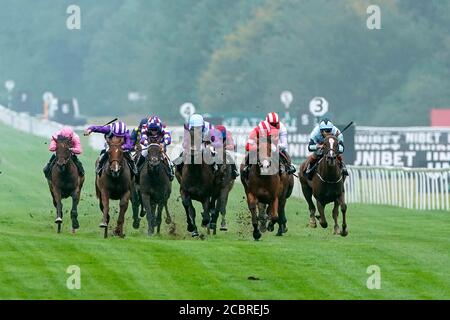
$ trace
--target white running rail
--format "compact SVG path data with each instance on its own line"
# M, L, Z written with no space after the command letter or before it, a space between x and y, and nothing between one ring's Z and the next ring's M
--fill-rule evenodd
M376 167L348 166L349 176L345 184L347 202L352 203L383 204L396 206L418 210L449 210L449 179L450 169L403 168L389 167Z

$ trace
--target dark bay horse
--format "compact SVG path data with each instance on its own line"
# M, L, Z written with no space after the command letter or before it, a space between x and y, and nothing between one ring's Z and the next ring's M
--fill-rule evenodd
M162 147L159 143L151 143L148 147L148 153L143 167L140 173L140 191L142 202L142 206L145 207L145 212L147 216L148 226L148 235L153 236L155 226L159 235L162 217L162 210L165 209L166 217L165 222L168 224L173 223L169 213L167 203L171 193L172 184L164 164L164 155ZM139 220L138 213L139 210L134 208L133 211L133 217L134 221Z
M233 169L231 164L226 163L226 159L225 148L221 150L216 156L222 158L222 163L219 168L215 175L215 181L214 183L216 186L215 192L212 196L212 202L215 198L215 203L212 203L211 206L214 210L211 218L211 222L210 227L213 231L213 234L216 234L216 227L219 214L222 216L220 230L224 231L228 230L226 220L225 218L226 214L226 210L228 199L229 194L234 185L235 178L233 176Z
M110 218L109 211L109 200L120 200L120 210L114 234L124 238L123 227L125 219L125 214L128 207L128 202L133 190L134 177L124 155L124 151L122 149L123 138L113 137L107 141L109 148L107 152L108 154L108 159L102 169L100 176L96 174L96 179L95 183L96 187L96 193L103 216L102 222L99 226L104 229L104 238L107 238L108 226Z
M243 173L244 163L241 164L241 180L243 184L247 198L248 207L252 215L253 235L255 240L261 239L261 233L259 229L257 211L257 207L264 208L261 204L267 205L266 213L268 214L270 220L267 228L270 232L274 230L274 225L276 222L280 225L276 236L282 236L283 233L287 231L286 225L285 206L287 198L289 198L292 192L294 184L293 177L284 172L279 174L279 162L277 158L272 156L272 149L271 136L269 136L266 142L258 142L258 152L256 164L250 164L248 180Z
M323 146L323 152L324 156L319 160L316 171L312 180L308 180L304 175L299 175L301 185L304 196L308 204L310 213L310 226L314 228L317 226L315 213L316 209L312 200L312 195L316 199L317 207L320 214L320 224L324 229L328 226L325 215L325 206L329 203L334 203L333 211L333 218L335 223L334 228L334 234L340 234L345 237L348 234L346 220L346 216L347 206L345 200L345 194L344 185L345 179L341 172L337 159L338 151L338 139L334 136L330 135L325 138ZM339 210L339 206L343 215L342 230L340 230L337 222ZM305 171L307 164L307 160L301 164L299 173Z
M72 229L73 234L79 227L77 208L80 199L80 195L84 180L84 176L80 176L77 168L72 158L71 145L70 139L59 135L56 140L57 147L56 150L56 160L52 166L50 179L47 180L53 200L53 204L57 210L55 222L57 225L57 232L60 234L63 215L62 208L62 200L72 196L72 207L71 211Z
M214 213L215 196L217 196L216 185L214 184L215 176L212 165L204 161L209 158L211 154L208 146L199 139L194 139L194 131L190 130L191 140L191 145L190 149L183 152L183 165L181 172L177 169L176 177L180 184L180 194L182 199L182 203L186 213L187 221L187 229L191 234L193 238L199 235L195 221L196 213L192 201L193 200L201 202L203 210L202 215L202 226L207 227L211 221L211 210Z

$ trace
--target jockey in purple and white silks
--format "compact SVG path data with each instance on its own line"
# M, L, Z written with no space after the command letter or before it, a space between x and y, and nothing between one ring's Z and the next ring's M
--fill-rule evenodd
M148 152L147 148L149 144L154 143L160 144L163 150L164 161L168 169L168 174L171 181L174 177L173 169L173 165L166 153L167 149L167 146L171 144L171 134L167 127L161 120L158 116L151 116L148 120L146 124L142 127L141 134L140 143L142 147L141 157L139 158L137 163L138 171L139 172L143 165L147 156Z
M85 132L86 136L93 132L96 133L102 133L107 141L114 137L118 137L123 138L122 149L124 152L125 157L131 169L133 174L137 175L137 172L135 164L131 157L130 151L132 150L133 146L129 131L128 131L125 122L118 121L106 126L90 126ZM107 151L109 147L107 143L105 143L105 148L101 152L99 161L96 170L96 174L101 174L101 171L107 159Z

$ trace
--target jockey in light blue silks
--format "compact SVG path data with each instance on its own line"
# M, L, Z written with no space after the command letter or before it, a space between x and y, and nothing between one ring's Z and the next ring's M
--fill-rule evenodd
M138 169L139 173L143 165L147 156L148 152L147 148L149 144L153 143L157 143L162 147L164 159L164 163L167 169L167 173L171 181L173 180L174 176L172 163L166 154L167 146L171 144L171 133L160 119L158 116L151 116L148 120L146 124L142 126L141 132L140 143L142 147L142 152L137 164Z
M190 130L200 130L201 139L202 144L209 146L211 153L214 153L214 150L222 147L222 138L219 130L215 130L213 125L203 119L205 118L199 114L193 114L189 119L187 124L184 125L184 133L182 146L183 150L178 158L173 161L177 168L180 173L183 165L183 153L190 148L191 142Z
M305 173L310 180L311 180L315 171L315 165L317 161L322 155L322 146L326 137L329 135L334 135L338 139L339 145L339 152L338 159L342 170L342 174L348 176L348 173L344 163L342 155L344 151L344 139L343 135L339 130L330 120L325 118L326 119L321 120L317 126L313 130L310 135L310 139L308 149L312 154L308 158L308 165Z

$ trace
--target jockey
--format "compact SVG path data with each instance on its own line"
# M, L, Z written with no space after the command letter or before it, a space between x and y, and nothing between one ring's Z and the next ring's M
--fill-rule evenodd
M77 156L82 153L82 148L79 136L75 133L71 127L66 126L61 129L53 134L50 142L49 151L55 152L57 147L56 141L59 135L70 139L72 145L70 149L73 155L72 158L78 170L79 176L84 176L84 169L82 165ZM51 168L56 158L56 154L53 153L49 161L43 170L46 177L48 179L50 178Z
M278 113L273 112L269 112L266 117L266 121L273 127L279 130L279 141L278 145L281 158L285 164L287 174L292 174L296 172L296 169L294 165L292 165L291 158L287 151L288 146L287 137L287 130L285 126L279 119Z
M306 174L310 180L312 179L315 167L315 164L322 155L322 150L321 148L325 139L329 135L334 135L338 139L339 145L339 152L338 159L344 176L348 176L348 172L345 166L342 155L344 151L344 140L343 136L339 130L330 120L325 118L315 127L311 133L310 137L310 141L308 146L308 150L313 153L308 157L308 166L306 170Z
M118 137L123 138L122 150L124 151L124 155L128 163L133 174L137 176L137 171L136 166L134 162L131 157L130 151L131 151L133 147L131 138L129 133L124 122L118 121L110 125L104 126L91 126L85 131L85 135L89 135L93 132L96 133L100 133L104 134L106 141L114 137ZM105 148L101 152L99 161L96 169L96 173L100 175L103 167L107 159L107 153L108 145L105 145Z
M132 142L132 144L134 148L138 146L140 143L142 130L145 125L146 127L149 118L145 118L141 119L139 126L134 128L130 135Z
M163 148L164 154L163 152L165 163L169 170L167 172L171 181L173 180L174 176L173 169L173 165L170 160L166 154L167 146L171 144L171 133L167 128L157 116L153 116L148 119L146 124L142 128L140 143L143 149L140 157L137 164L138 170L139 171L143 164L148 153L147 146L151 143L156 143L160 144Z
M193 114L189 119L188 124L184 126L184 133L182 146L183 150L178 158L173 161L176 166L180 172L183 165L183 151L190 148L190 131L196 129L201 131L202 143L209 146L211 153L214 153L214 148L221 148L221 142L219 138L215 134L214 126L208 122L204 120L203 116L199 114Z
M234 179L239 176L239 172L237 169L236 165L232 156L231 156L230 152L235 152L236 148L236 146L230 131L226 129L226 127L222 125L217 125L216 124L215 129L218 134L217 135L221 141L221 148L223 148L225 152L226 158L226 162L231 164L232 170L233 179Z
M253 128L249 135L245 148L246 152L243 171L243 177L247 179L248 178L249 162L250 153L254 154L254 153L258 151L258 142L261 137L267 137L272 136L277 138L277 132L276 134L277 129L270 125L268 121L264 120L259 123L255 128Z

